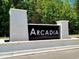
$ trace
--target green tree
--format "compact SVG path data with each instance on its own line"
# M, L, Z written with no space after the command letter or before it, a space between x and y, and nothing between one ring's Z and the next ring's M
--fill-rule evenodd
M8 0L4 1L6 0L0 0L0 36L9 36L9 7L10 9L9 1Z
M75 2L72 7L72 5L70 5L69 0L0 0L0 36L9 36L9 9L12 8L23 9L27 10L28 17L29 23L53 23L51 24L56 23L57 20L69 20L69 24L71 24L69 26L70 30L70 34L72 34L79 33L79 0L75 0Z
M69 20L70 28L70 33L78 33L79 32L78 28L79 30L78 25L79 27L79 22L77 18L77 14L76 10L77 12L76 7L76 3L75 4L74 2L74 6L71 6L69 2L69 0L20 0L16 3L17 4L13 6L20 9L24 9L28 10L28 14L29 24L30 22L33 23L54 23L58 20ZM77 1L75 0L75 2Z

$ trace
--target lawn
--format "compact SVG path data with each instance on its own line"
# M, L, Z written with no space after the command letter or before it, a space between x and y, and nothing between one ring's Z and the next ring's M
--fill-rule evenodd
M79 38L79 34L73 34L68 36L73 37ZM0 37L0 39L5 39L3 40L8 39L9 39L9 37Z
M8 39L9 39L9 37L0 37L0 39L5 39L3 40Z
M76 37L79 38L79 34L73 34L68 36L72 37Z

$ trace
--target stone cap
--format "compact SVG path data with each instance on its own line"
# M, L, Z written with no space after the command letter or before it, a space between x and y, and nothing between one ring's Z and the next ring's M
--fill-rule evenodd
M60 21L55 21L58 22L70 22L67 20L58 20Z
M10 8L9 14L13 11L25 12L26 14L27 10L20 9Z
M58 24L63 23L68 23L70 21L66 20L60 20L55 22Z

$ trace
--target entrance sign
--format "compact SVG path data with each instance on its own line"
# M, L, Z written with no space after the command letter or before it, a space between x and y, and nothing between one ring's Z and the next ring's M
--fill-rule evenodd
M35 40L39 40L54 39L67 39L69 34L68 27L68 21L66 20L57 21L57 24L28 24L27 13L27 11L26 10L16 9L10 9L9 14L10 12L10 41L24 41Z
M29 40L42 40L45 39L43 40L48 39L60 39L60 26L51 24L45 25L47 24L29 24L28 26L29 36Z

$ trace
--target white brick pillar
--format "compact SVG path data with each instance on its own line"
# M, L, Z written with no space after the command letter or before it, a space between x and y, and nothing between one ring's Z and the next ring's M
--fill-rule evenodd
M28 36L28 24L27 15L27 11L26 10L16 9L12 9L14 8L10 9L9 13L10 15L10 41L27 41L29 39Z
M70 21L64 20L59 20L61 21L57 21L57 25L60 25L60 35L61 39L65 39L69 38L69 33L68 22Z

